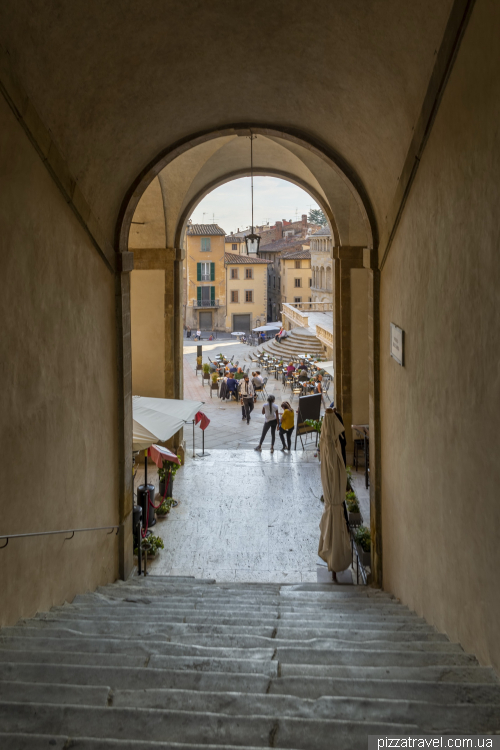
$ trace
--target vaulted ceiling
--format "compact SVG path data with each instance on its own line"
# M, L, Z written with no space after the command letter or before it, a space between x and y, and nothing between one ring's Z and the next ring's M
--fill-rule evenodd
M113 238L122 203L135 187L136 201L157 174L168 203L165 242L171 244L188 207L211 186L248 167L248 140L226 129L241 123L262 130L256 144L256 163L267 174L282 172L316 193L335 218L341 242L369 242L370 226L381 228L392 202L452 5L452 0L311 0L252 0L152 0L103 2L99 0L4 0L0 5L0 42L21 82L107 236ZM172 158L173 150L198 134L220 132L217 138L210 137ZM294 135L292 139L279 137L280 132Z

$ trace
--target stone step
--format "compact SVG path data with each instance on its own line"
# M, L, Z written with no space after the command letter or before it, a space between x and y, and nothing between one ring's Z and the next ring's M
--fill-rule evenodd
M193 634L222 635L249 635L300 641L316 638L324 638L349 642L386 640L389 632L393 641L447 641L446 636L438 633L430 626L415 626L408 628L394 630L374 629L359 630L345 627L341 629L327 628L303 628L283 627L279 624L266 626L236 625L189 623L157 623L139 620L130 622L123 622L119 620L78 620L62 622L43 620L34 620L29 622L29 626L15 626L2 629L2 633L8 636L23 637L38 637L41 632L51 632L53 637L70 637L71 633L95 635L111 635L118 638L123 638L155 635L172 637Z
M71 747L80 750L205 750L207 746L198 744L188 743L155 742L128 740L118 740L83 738L74 739L64 735L55 736L52 734L48 735L32 734L9 734L0 732L0 747L4 750L38 750L48 748L48 750L66 750ZM237 746L211 744L209 750L256 750L248 746Z
M146 736L149 742L170 742L245 746L285 748L295 748L299 750L310 750L312 736L316 750L331 750L332 745L345 749L365 747L368 734L406 733L417 730L416 725L378 722L315 720L287 718L278 719L265 716L229 716L204 712L160 710L155 709L71 706L55 706L43 704L0 703L0 730L7 733L21 732L27 733L67 735L73 738L83 737L106 738L118 740L143 740Z
M154 653L170 655L222 656L226 658L272 658L276 650L289 649L292 655L296 652L301 654L300 663L321 663L327 653L332 650L352 650L352 644L346 641L318 639L301 643L299 648L294 640L287 641L282 639L258 639L255 645L246 639L241 647L219 642L215 646L211 638L204 639L203 643L186 644L178 641L159 641L155 638L114 638L87 636L69 638L49 637L44 633L39 636L28 639L9 636L0 636L0 653L21 653L44 651L107 654L141 653L145 655ZM460 646L446 641L410 641L406 642L387 640L376 641L376 650L380 651L450 653L464 653ZM361 642L356 644L356 650L361 651L373 650L372 642ZM305 654L311 654L310 658L304 662Z
M148 623L160 623L164 624L189 623L213 624L239 626L247 624L256 627L272 627L283 626L289 628L331 627L335 628L350 627L354 618L336 616L317 618L301 618L298 612L292 617L267 614L259 616L228 616L228 613L203 613L196 611L186 614L166 613L162 615L145 612L134 612L129 610L120 612L120 621L124 624L147 620ZM422 620L410 618L399 618L396 622L393 618L374 617L370 619L356 618L356 630L372 629L396 631L401 630L411 630L433 632L433 628ZM68 623L79 622L104 622L108 620L111 613L88 613L51 612L50 614L42 614L31 620L25 620L17 627L30 626L35 622L50 623L61 623L65 627L69 627Z
M230 693L226 692L202 693L193 691L160 689L152 690L115 690L104 687L8 682L0 682L0 701L6 703L35 703L39 704L93 706L124 708L164 709L167 705L170 711L186 711L187 707L195 713L221 714L227 716L265 716L280 719L284 717L309 719L336 720L355 722L361 715L364 721L414 724L422 731L430 733L446 733L452 725L455 732L480 733L492 732L500 723L500 706L493 704L480 705L464 704L453 705L398 699L340 697L326 696L313 700L287 695Z
M90 663L78 663L76 659L72 664L42 663L3 663L0 675L0 681L78 685L101 686L133 690L156 689L189 690L210 693L220 691L247 693L266 693L270 684L270 678L263 674L243 674L227 672L223 674L215 672L207 672L192 670L166 670L143 666L146 660L142 659L142 666L130 666L131 657L127 657L127 663L119 662L113 665L109 664L110 656L99 660L101 666L95 666L95 660ZM75 655L86 657L90 655Z

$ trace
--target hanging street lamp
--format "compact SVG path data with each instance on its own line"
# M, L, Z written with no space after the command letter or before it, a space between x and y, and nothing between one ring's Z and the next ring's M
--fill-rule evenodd
M261 237L254 233L254 217L253 194L253 140L257 137L251 134L250 136L251 146L251 211L252 215L251 228L251 233L245 236L246 251L248 255L258 255L260 241Z

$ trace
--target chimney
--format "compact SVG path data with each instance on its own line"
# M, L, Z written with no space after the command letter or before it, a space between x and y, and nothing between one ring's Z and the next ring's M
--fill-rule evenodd
M303 214L302 217L302 233L303 237L306 237L307 233L307 215Z
M281 239L283 236L283 231L282 229L283 225L281 221L276 221L276 231L275 236L277 240Z

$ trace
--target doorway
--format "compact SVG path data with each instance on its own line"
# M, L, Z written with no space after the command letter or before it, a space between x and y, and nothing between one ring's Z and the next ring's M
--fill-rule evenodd
M233 331L239 331L249 333L251 329L251 314L240 314L238 315L233 315Z
M200 330L208 331L212 331L212 312L199 312L199 326Z

